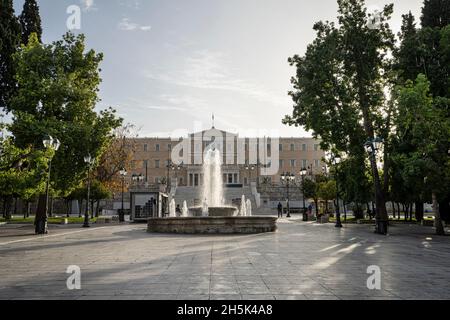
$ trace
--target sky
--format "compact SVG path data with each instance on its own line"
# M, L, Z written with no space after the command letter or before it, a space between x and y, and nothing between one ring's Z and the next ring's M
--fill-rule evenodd
M66 24L68 18L67 7L77 5L81 10L81 29L75 32L86 34L88 47L105 54L102 64L99 110L110 106L116 109L125 122L135 124L141 136L170 136L176 131L192 132L198 129L211 128L213 113L215 117L215 127L242 135L262 135L263 130L269 130L285 137L311 136L305 130L285 126L281 122L285 115L292 113L293 103L287 93L291 88L290 80L296 70L287 63L287 58L296 54L304 54L307 46L315 37L312 27L315 22L322 20L335 20L337 13L337 0L100 0L38 0L43 26L43 41L47 43L60 39L68 30ZM401 15L410 11L419 19L422 0L366 0L369 10L380 8L389 3L394 3L394 15L390 25L396 33L400 30ZM17 15L21 12L24 0L14 0Z

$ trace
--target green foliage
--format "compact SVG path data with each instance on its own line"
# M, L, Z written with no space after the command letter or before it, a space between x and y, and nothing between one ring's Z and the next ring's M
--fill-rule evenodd
M102 59L102 55L96 53L92 50L86 51L84 35L75 36L70 33L66 34L62 40L46 45L40 43L36 34L32 32L28 45L22 47L14 57L17 67L18 92L11 101L11 110L13 114L13 123L8 127L15 139L17 146L22 147L30 145L37 149L42 148L42 140L44 136L50 135L60 140L61 145L52 162L52 188L62 196L69 194L86 177L87 165L83 159L88 153L97 160L108 146L113 137L113 129L120 126L122 120L117 118L114 110L110 109L96 113L94 109L98 100L98 88L101 81L99 73L99 65Z
M332 180L329 181L320 183L318 189L318 193L317 193L319 198L325 201L330 201L336 199L337 192L336 185L336 181Z
M46 175L48 164L47 156L51 156L40 150L33 150L32 148L20 149L13 145L11 137L0 141L1 145L0 168L0 197L19 197L23 199L30 199L38 193L43 191L45 187Z
M377 136L383 138L387 141L393 104L388 101L384 93L391 81L391 62L387 54L394 49L394 37L387 23L393 12L393 5L386 5L380 15L380 24L375 28L369 24L373 17L366 12L364 0L338 0L339 9L338 24L331 22L319 22L315 24L316 38L308 47L306 54L302 57L297 55L289 59L289 63L297 68L296 76L291 79L294 90L289 93L295 104L293 114L284 118L285 125L302 126L307 130L312 131L314 136L321 139L323 149L328 150L333 149L358 163L352 165L350 174L355 175L364 184L367 179L366 154L363 146L366 141ZM360 194L347 190L346 194L348 201L359 201L364 197ZM378 190L380 206L384 206L384 198L382 190ZM378 172L375 166L377 185L380 185ZM354 182L351 187L356 190L358 182Z
M412 184L420 190L421 185L445 197L448 192L450 184L446 163L448 163L448 148L450 141L450 122L441 108L436 107L430 92L430 83L424 75L419 75L415 83L408 81L406 85L399 88L398 99L399 114L396 120L397 128L397 153L393 153L393 159L400 167L403 184L408 185ZM443 103L442 98L439 103ZM426 182L424 186L424 177Z
M42 33L41 20L39 12L39 8L35 0L25 0L22 13L19 18L21 26L22 32L22 43L27 44L30 36L33 33L35 33L39 42L42 42Z
M444 27L450 24L450 2L447 0L424 0L424 6L422 10L422 14L421 21L424 28L428 27L435 28L437 27L440 28Z
M16 82L14 78L15 72L13 59L13 55L16 51L20 44L21 32L20 25L14 13L13 4L13 0L0 0L0 109L2 108L8 111L8 100L15 93Z

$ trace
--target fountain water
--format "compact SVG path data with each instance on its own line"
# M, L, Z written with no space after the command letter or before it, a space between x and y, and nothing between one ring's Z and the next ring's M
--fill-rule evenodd
M186 201L183 202L182 213L182 217L188 217L189 212L188 208L187 203Z
M176 217L176 204L174 199L172 199L169 205L169 217Z
M240 216L247 216L247 211L245 195L242 196L240 211Z
M206 153L204 158L203 169L203 173L204 177L202 195L206 202L209 207L220 207L224 205L223 198L224 198L223 185L222 171L221 166L222 164L220 151L216 149L209 149Z
M198 234L196 233L217 234L246 234L272 232L276 230L276 218L272 217L252 217L252 203L243 194L240 209L240 216L237 216L239 212L237 207L226 205L224 194L221 156L220 151L214 148L210 148L206 153L204 158L203 173L203 186L201 196L202 202L199 206L188 209L186 200L183 204L182 217L176 217L176 204L174 199L169 204L169 210L170 218L150 218L148 224L148 232L177 233Z
M251 199L247 199L246 206L246 216L252 216L252 204L250 200Z

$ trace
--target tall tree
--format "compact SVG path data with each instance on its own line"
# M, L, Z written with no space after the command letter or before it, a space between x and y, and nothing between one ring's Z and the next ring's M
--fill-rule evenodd
M24 7L23 5L23 10L19 18L22 29L22 43L26 45L28 42L31 33L36 33L39 42L42 42L42 31L41 20L39 12L39 8L37 4L36 0L25 0Z
M450 0L425 0L424 5L422 9L422 18L421 16L422 27L427 28L427 27L434 28L442 28L450 24Z
M17 50L20 44L21 34L21 30L19 22L15 15L12 0L0 0L0 107L8 112L8 101L10 97L12 97L16 88L16 82L14 78L15 72L13 59L13 55Z
M386 5L378 17L379 22L375 27L372 22L374 17L367 12L364 0L338 0L338 26L331 22L319 22L314 26L317 36L313 43L309 45L305 57L295 56L288 61L297 67L297 76L291 80L295 89L290 94L295 104L293 115L283 121L288 124L305 127L323 140L324 148L334 147L337 151L358 157L364 154L363 143L380 135L387 141L386 135L389 131L391 107L386 98L384 92L390 81L390 61L387 54L393 50L395 40L387 22L393 13L393 5ZM377 207L377 232L385 234L387 230L387 214L385 202L385 191L376 162L372 157L370 160L375 188L375 195ZM385 172L389 161L385 161Z
M75 36L70 33L66 34L62 40L46 45L39 43L36 34L32 33L28 45L23 47L15 56L17 67L17 78L19 86L17 93L11 101L13 122L8 126L15 139L15 143L20 147L31 145L35 148L42 148L43 136L50 135L60 140L61 145L52 162L51 186L53 191L64 197L80 184L87 174L87 165L83 159L89 153L94 159L98 159L112 141L114 129L121 125L122 120L116 117L114 110L110 109L97 113L94 109L98 101L98 88L101 81L99 66L103 56L92 50L86 50L83 35ZM44 225L44 228L37 228L36 233L47 233L46 227L45 196L41 194L36 215L36 226Z

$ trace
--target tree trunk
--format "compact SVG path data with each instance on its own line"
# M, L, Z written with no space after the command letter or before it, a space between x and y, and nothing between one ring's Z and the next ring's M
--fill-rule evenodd
M419 201L415 203L415 217L417 221L419 223L423 221L424 217L424 203L421 201Z
M398 220L402 219L401 218L400 203L397 202L397 208Z
M27 204L27 218L31 217L30 216L31 208L31 201L28 201Z
M38 234L46 234L48 233L47 222L48 219L46 211L46 195L42 193L39 197L36 213L35 220L35 233Z
M66 208L66 217L69 218L70 216L70 200L65 199L67 200L65 200Z
M82 216L82 210L83 200L81 199L82 200L78 200L79 204L78 208L79 210L79 218L83 217Z
M411 203L410 206L410 208L409 219L411 223L413 221L414 203Z
M406 221L408 220L409 204L405 204L404 209L404 220Z
M91 205L90 207L91 211L90 209L91 213L91 219L94 219L94 203L95 203L92 199L91 201Z
M49 207L49 217L53 217L53 208L54 200L53 195L51 198L50 196Z
M394 220L396 217L395 202L392 202L393 217Z
M450 196L447 197L447 198L440 202L439 203L440 215L442 220L449 224L450 224Z
M439 235L445 235L445 231L443 226L440 214L439 205L437 198L435 193L432 194L433 204L433 212L435 216L435 222L436 234Z
M314 200L315 205L316 217L319 217L319 206L318 199L314 199Z

